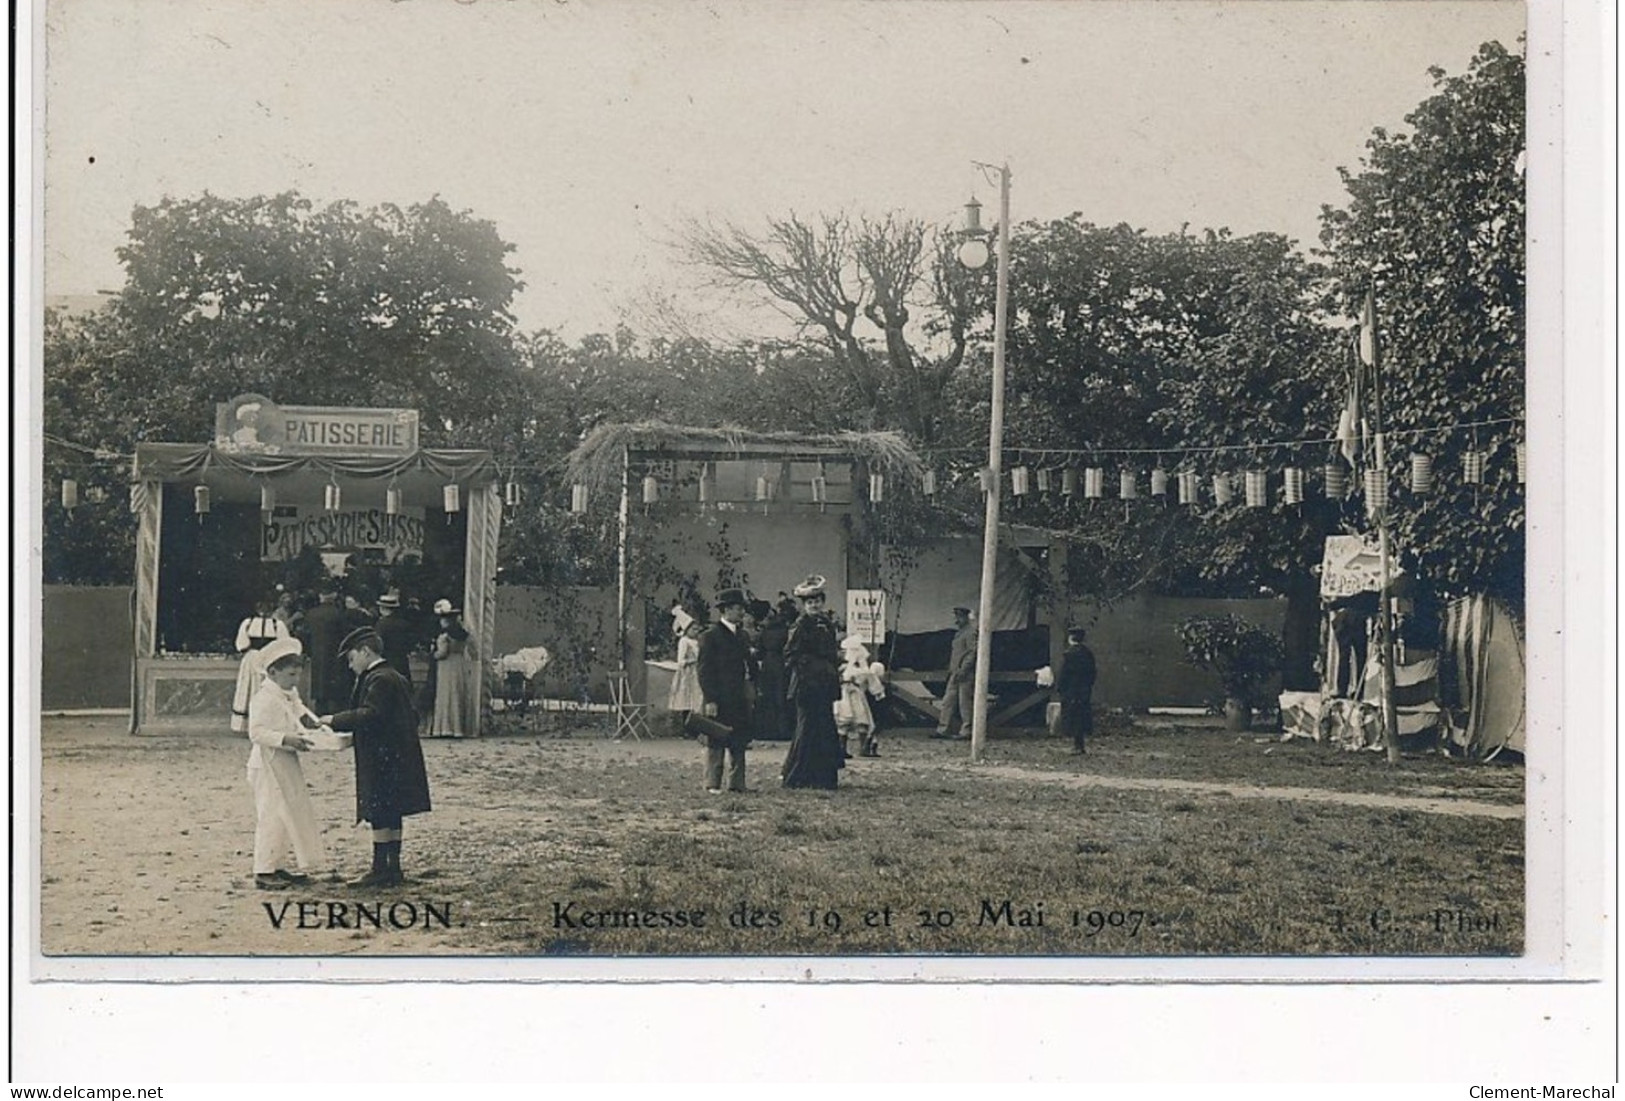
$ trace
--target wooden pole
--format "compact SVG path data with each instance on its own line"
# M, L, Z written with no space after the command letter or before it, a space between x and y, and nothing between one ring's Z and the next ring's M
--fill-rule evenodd
M1005 379L1005 339L1007 323L1010 216L1010 170L1007 164L999 166L1000 194L999 243L997 260L992 387L988 465L992 481L987 489L980 593L979 599L971 745L971 761L980 761L987 734L988 704L987 696L990 679L992 624L996 578L1001 486L1001 464Z
M619 529L616 533L615 596L615 667L622 677L626 677L626 609L629 596L627 592L628 574L626 559L626 531L631 522L632 508L631 488L632 451L624 446L621 450L621 504Z
M1391 553L1385 496L1382 507L1371 509L1378 526L1380 567L1379 620L1381 640L1379 661L1382 715L1386 758L1391 765L1400 762L1395 684L1395 655L1390 588L1391 576ZM1382 394L1379 345L1374 300L1374 289L1368 287L1362 323L1369 339L1376 466L1385 489L1388 477L1382 408Z

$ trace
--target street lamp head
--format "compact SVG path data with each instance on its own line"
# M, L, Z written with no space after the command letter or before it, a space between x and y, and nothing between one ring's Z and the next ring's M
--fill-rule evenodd
M982 205L973 195L965 205L965 218L963 231L966 236L978 236L983 232L980 220L980 213Z
M986 265L992 254L985 240L978 237L971 237L963 241L959 246L957 252L957 258L964 267L973 270L979 269Z

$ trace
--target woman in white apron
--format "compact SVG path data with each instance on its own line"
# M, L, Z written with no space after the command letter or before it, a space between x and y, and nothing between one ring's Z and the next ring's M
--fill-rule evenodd
M255 614L240 622L234 648L242 655L235 685L230 728L234 733L245 733L248 728L249 704L265 673L261 651L275 641L289 637L287 628L274 614L276 603L273 598L260 601Z

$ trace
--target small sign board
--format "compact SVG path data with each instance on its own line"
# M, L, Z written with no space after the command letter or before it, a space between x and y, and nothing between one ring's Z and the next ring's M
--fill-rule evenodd
M1323 600L1332 600L1367 592L1378 592L1381 588L1381 559L1375 538L1359 535L1334 535L1326 538L1320 573L1320 592ZM1390 567L1390 582L1403 573L1395 566Z
M262 395L249 393L217 405L214 445L220 450L281 455L409 455L418 449L419 412L411 409L322 407L279 405Z
M886 592L882 589L847 589L846 634L858 637L873 646L882 642L886 632Z

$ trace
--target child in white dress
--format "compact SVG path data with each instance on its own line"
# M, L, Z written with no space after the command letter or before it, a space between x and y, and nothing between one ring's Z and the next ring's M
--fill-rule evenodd
M674 609L674 629L679 636L677 647L677 669L674 675L668 699L668 708L674 716L680 733L684 728L688 713L703 710L704 700L698 675L699 640L705 626L680 609Z
M859 740L859 756L876 758L880 755L872 710L869 703L869 696L879 698L884 695L884 666L877 662L870 665L868 651L863 641L854 636L847 636L841 644L843 662L840 673L841 697L834 702L836 725L844 751L853 736Z
M248 735L253 744L247 766L248 781L255 797L256 821L253 870L257 889L277 889L310 883L310 873L324 862L324 852L315 815L303 775L298 753L314 745L308 734L320 725L301 699L296 688L303 661L301 642L288 637L269 644L259 654L266 674L248 707ZM291 873L281 867L291 844L299 871Z

